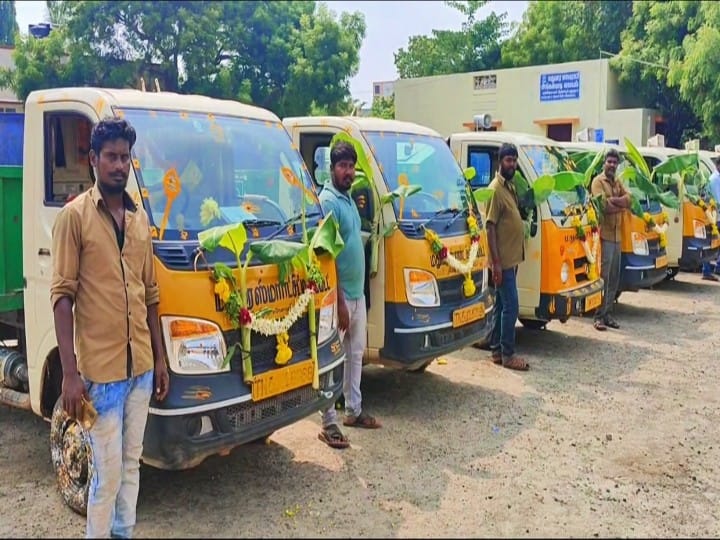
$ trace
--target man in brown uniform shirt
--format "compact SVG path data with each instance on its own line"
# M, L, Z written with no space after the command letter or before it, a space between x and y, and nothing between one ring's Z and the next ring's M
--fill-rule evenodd
M97 418L88 433L93 459L87 507L86 537L131 537L136 518L136 507L139 484L139 463L152 389L158 401L164 399L168 390L168 374L163 355L157 308L159 293L156 281L148 217L142 208L136 206L125 190L130 170L131 149L136 139L135 131L125 120L110 118L97 124L91 133L90 158L97 179L96 184L64 207L55 221L52 240L53 269L51 299L63 372L62 403L68 415L78 419L89 401L97 411Z
M526 370L530 367L525 360L515 355L515 327L519 310L519 305L516 278L518 265L524 260L524 227L518 204L518 198L513 181L517 165L518 152L514 145L505 143L499 149L499 170L489 187L494 193L487 206L486 213L487 232L491 257L492 276L495 287L495 320L490 342L493 362L514 370Z
M609 149L606 154L603 167L604 171L593 179L591 186L592 196L602 195L603 204L603 215L600 225L601 247L601 276L604 282L604 296L603 303L596 311L594 317L594 326L597 330L605 331L608 327L618 329L619 325L611 315L620 280L621 252L621 230L623 214L630 206L630 197L629 193L615 175L619 161L619 153L614 149Z

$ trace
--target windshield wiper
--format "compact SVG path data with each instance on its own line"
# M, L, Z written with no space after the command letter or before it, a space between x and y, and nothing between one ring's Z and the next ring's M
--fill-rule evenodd
M453 220L460 212L460 210L451 208L445 208L435 212L435 214L420 224L419 228L421 229L425 227L425 226L439 217L446 214L453 214Z
M284 231L289 226L302 219L303 215L302 213L299 213L293 216L292 216L286 220L282 223L276 221L273 223L278 225L278 229L268 236L265 240L270 240L274 238ZM305 219L315 217L322 216L322 212L316 211L305 213Z
M461 216L465 216L469 214L469 209L465 208L461 211L457 211L454 215L447 223L445 227L446 230L450 228L455 221Z

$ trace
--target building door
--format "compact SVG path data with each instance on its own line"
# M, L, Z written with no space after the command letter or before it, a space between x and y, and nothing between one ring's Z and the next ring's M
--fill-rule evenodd
M565 142L572 142L572 123L567 123L565 124L551 124L547 126L547 137L556 141Z

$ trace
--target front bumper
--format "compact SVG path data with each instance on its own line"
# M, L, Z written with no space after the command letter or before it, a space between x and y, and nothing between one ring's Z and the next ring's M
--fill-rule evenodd
M720 245L717 241L713 242L707 239L700 239L692 237L683 237L682 255L678 262L680 268L684 270L696 270L703 264L717 259L720 249Z
M195 467L209 456L228 452L235 447L264 437L313 413L334 405L342 392L343 372L345 355L320 374L320 390L316 391L309 385L254 403L249 396L243 396L228 403L211 403L178 409L151 409L146 426L142 462L160 469L179 470Z
M489 289L478 297L453 308L446 306L431 308L416 308L406 304L386 303L385 314L386 326L385 345L380 351L381 358L392 361L405 368L412 369L439 356L459 350L474 343L487 340L492 331L494 320L494 308L493 299ZM483 305L484 317L458 326L453 325L453 313L479 305ZM433 312L433 318L425 318L425 312Z
M554 293L541 293L539 306L536 309L536 315L539 320L544 320L549 321L555 319L565 320L572 316L580 316L593 311L602 305L604 284L603 280L600 278L593 282L575 289Z
M667 274L667 254L646 256L627 253L622 253L619 291L630 291L634 292L645 288L649 288L664 280Z

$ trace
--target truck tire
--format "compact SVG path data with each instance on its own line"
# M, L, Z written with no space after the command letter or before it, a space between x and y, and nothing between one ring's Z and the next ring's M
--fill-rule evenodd
M63 408L60 396L55 405L51 420L50 443L51 457L61 495L68 506L80 515L86 516L89 489L93 470L93 460L88 433L74 420L68 417Z
M519 319L524 328L532 330L544 330L546 327L549 321L533 319Z
M419 373L424 373L429 366L436 360L432 359L423 363L418 366L411 369L407 369L408 372L421 374Z

